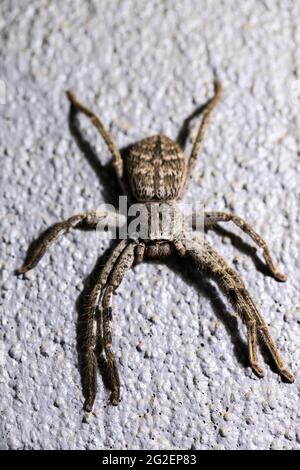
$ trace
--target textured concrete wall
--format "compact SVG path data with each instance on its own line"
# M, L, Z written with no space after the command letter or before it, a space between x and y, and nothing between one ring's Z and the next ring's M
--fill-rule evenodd
M1 214L1 342L0 347L1 447L7 449L95 449L102 448L175 449L300 449L299 409L300 275L299 240L299 83L300 3L289 0L283 2L246 0L124 1L2 1L0 8L0 75L2 94L0 108ZM211 96L214 69L223 83L224 95L208 131L206 141L184 200L199 200L212 210L231 210L248 219L267 240L289 281L281 285L265 274L261 253L242 233L228 225L225 231L207 233L207 238L241 274L263 314L287 362L297 376L294 385L285 384L260 355L266 378L258 379L248 367L245 329L216 287L180 260L139 265L127 275L114 299L113 340L122 380L122 401L119 408L108 406L108 394L99 375L99 390L92 415L84 416L76 337L79 307L87 280L98 258L111 246L108 238L102 241L96 233L76 231L63 238L25 279L14 277L13 270L23 261L28 245L45 227L76 212L97 207L102 203L115 201L115 187L100 164L106 165L110 157L102 141L85 118L80 118L81 135L92 144L79 146L68 125L69 106L64 91L72 86L84 102L98 111L121 147L160 131L175 139L185 119ZM186 148L188 152L199 118L192 122Z

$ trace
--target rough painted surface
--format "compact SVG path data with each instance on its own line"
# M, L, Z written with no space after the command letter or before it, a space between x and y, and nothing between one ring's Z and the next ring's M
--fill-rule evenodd
M213 1L152 1L39 1L23 2L1 1L0 80L6 84L6 105L0 104L1 215L1 341L0 345L1 449L94 449L101 448L176 449L300 449L299 408L300 303L299 182L299 89L299 3L245 0ZM108 239L101 241L96 233L76 231L60 241L25 280L14 277L12 272L22 261L30 241L45 227L74 213L114 201L115 187L109 179L96 175L97 161L106 164L110 158L102 141L84 118L79 118L82 135L92 143L90 151L80 149L68 126L69 107L64 91L72 86L82 100L100 113L121 147L160 131L175 139L184 120L212 94L213 68L217 71L225 89L223 100L214 117L184 201L200 200L210 209L231 210L248 219L270 243L272 251L290 280L284 285L263 274L261 255L241 233L240 238L209 232L207 236L242 275L262 311L287 362L296 375L296 383L288 385L265 363L265 379L256 378L246 363L245 330L215 286L178 261L138 265L127 276L114 299L114 348L117 354L122 382L122 402L118 408L108 406L108 394L99 375L99 390L93 413L85 418L76 346L77 304L85 282L97 259L111 245ZM191 125L192 134L196 131L197 119ZM185 150L190 150L191 134ZM239 233L229 225L225 229Z

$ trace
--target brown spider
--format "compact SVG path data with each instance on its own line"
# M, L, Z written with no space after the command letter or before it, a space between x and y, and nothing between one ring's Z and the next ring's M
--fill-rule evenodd
M115 357L111 347L112 343L110 328L110 322L112 315L112 295L120 284L125 274L134 264L148 258L157 258L166 257L176 253L183 257L190 256L200 268L214 278L246 325L247 330L250 365L259 377L263 377L263 371L258 363L257 350L257 342L258 336L269 350L281 375L290 382L294 382L294 376L286 367L263 319L240 277L207 242L196 237L189 238L184 231L167 236L160 229L155 234L151 233L147 238L140 237L136 239L130 237L119 241L103 268L89 297L87 308L87 318L84 350L87 386L84 409L91 412L96 394L97 338L102 342L108 380L111 391L110 401L114 405L118 404L120 396L120 384ZM94 113L81 104L71 91L66 92L74 109L85 114L99 131L112 155L114 169L122 187L128 189L136 202L141 203L149 215L152 209L161 204L166 204L174 217L180 213L176 202L180 197L187 178L191 173L201 146L210 115L221 96L221 85L216 81L215 94L204 110L202 120L192 148L190 158L186 159L180 146L164 135L157 135L142 140L131 147L125 162L126 170L119 150L112 137L100 120ZM23 266L17 270L18 274L25 273L36 265L48 249L61 235L83 223L93 227L107 215L94 211L75 215L65 221L56 224L48 229L28 255ZM204 227L209 227L218 223L231 221L251 237L263 251L264 258L274 277L280 281L286 281L286 276L280 273L272 258L266 243L244 220L234 214L219 212L204 212ZM196 212L193 217L194 226L197 218Z

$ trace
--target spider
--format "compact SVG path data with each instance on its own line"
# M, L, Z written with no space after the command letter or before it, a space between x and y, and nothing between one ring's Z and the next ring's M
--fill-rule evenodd
M83 353L86 365L86 386L84 410L91 412L97 391L96 376L98 354L97 344L100 340L110 391L110 403L117 405L120 399L120 383L115 356L113 351L110 324L112 316L112 296L120 284L126 272L135 264L151 258L165 258L177 253L181 257L189 257L196 263L197 267L214 279L246 326L250 364L253 370L259 377L263 377L264 373L258 362L257 348L258 338L266 346L273 358L279 372L288 382L294 382L294 376L287 368L269 332L267 325L250 295L238 273L232 268L227 263L207 241L198 237L188 238L184 231L169 236L158 230L155 234L150 233L149 237L128 238L120 240L103 267L88 298L86 314L86 333ZM214 94L204 109L202 119L188 160L180 145L163 135L157 135L146 138L131 146L126 159L122 158L121 153L113 138L96 114L82 104L71 90L67 92L73 111L82 113L88 117L102 136L111 154L113 167L122 188L131 194L133 200L143 205L147 214L161 203L165 204L174 216L179 214L178 202L187 180L194 168L197 157L202 145L205 132L212 112L221 97L221 84L216 80ZM50 246L62 235L72 229L84 224L93 228L106 217L105 213L92 211L77 214L62 222L55 224L47 230L28 254L22 267L17 270L17 274L23 274L35 267ZM231 213L217 212L204 212L204 228L211 227L221 222L232 222L248 235L262 250L265 261L275 279L283 282L288 278L279 271L263 238L242 218ZM193 217L194 226L197 218L196 212ZM118 225L117 218L114 223Z

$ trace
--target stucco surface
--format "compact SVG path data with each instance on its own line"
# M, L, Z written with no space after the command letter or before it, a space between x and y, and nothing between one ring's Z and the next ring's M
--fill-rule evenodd
M131 1L2 1L0 8L0 76L2 91L0 110L1 204L0 261L1 265L0 422L1 448L9 449L300 449L299 410L300 283L299 232L299 97L300 3L244 0ZM69 106L64 92L71 86L82 100L99 113L121 147L160 131L175 139L187 118L212 95L215 73L221 79L225 93L211 123L184 201L201 201L208 209L232 211L247 219L268 242L283 271L289 275L288 283L278 283L264 272L263 257L248 238L229 224L218 232L211 231L205 235L242 276L270 327L284 358L297 377L294 385L284 383L274 369L260 356L266 374L262 380L256 377L248 366L245 329L215 285L182 260L148 263L134 267L123 281L114 299L113 338L122 384L122 400L119 407L111 407L99 373L99 389L93 412L88 416L82 412L83 399L77 349L77 328L81 302L95 265L111 245L109 238L101 239L97 233L76 230L62 239L24 279L15 277L12 271L22 263L29 243L49 225L80 211L96 208L104 202L116 202L117 188L107 170L108 150L88 121L80 116L77 137L69 124ZM199 117L191 122L185 150L188 154Z

